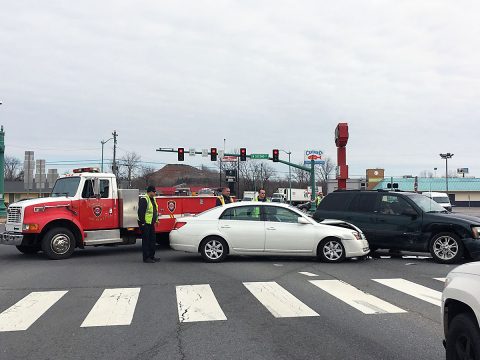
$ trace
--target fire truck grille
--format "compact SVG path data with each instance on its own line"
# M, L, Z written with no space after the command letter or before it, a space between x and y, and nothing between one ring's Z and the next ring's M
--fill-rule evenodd
M7 218L7 222L12 223L20 223L21 221L21 207L14 207L10 206L8 209Z

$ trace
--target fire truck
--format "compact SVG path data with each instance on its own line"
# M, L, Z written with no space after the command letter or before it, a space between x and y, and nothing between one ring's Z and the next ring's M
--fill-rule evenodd
M14 245L22 253L31 254L43 251L48 258L57 260L70 257L76 248L116 244L135 244L140 234L137 221L138 202L140 194L139 189L118 189L115 175L110 173L100 173L97 168L83 168L73 170L73 173L59 177L55 183L50 197L26 200L11 204L7 210L7 219L4 233L0 233L0 244ZM177 217L193 215L214 207L216 202L216 196L155 196L158 205L159 219L155 226L158 239L164 237L173 229Z

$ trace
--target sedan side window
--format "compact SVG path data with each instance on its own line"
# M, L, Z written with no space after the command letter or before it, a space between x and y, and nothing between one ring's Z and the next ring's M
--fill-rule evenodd
M232 220L255 221L260 221L260 206L244 206L240 207L230 208L224 211L220 218L222 220Z
M300 215L288 209L278 207L270 206L265 206L265 220L275 222L294 223L298 223L298 218Z

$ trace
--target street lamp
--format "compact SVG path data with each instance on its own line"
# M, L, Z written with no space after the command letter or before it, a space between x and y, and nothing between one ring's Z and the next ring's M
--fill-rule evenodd
M101 164L101 172L103 173L104 156L104 146L108 141L113 140L113 136L112 138L110 138L106 140L101 140L102 149Z
M446 191L448 195L448 159L452 158L454 154L450 153L443 153L439 154L442 159L445 159L446 163Z
M289 170L289 203L291 206L291 170L290 161L291 151L286 152L288 151L281 149L279 150L282 151L287 154L288 154Z

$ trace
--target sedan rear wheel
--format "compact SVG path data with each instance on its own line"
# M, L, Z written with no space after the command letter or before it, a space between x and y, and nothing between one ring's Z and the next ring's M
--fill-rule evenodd
M321 241L318 248L318 255L321 260L325 262L342 262L345 258L345 250L341 241L341 240L333 238L328 238Z
M200 246L200 250L201 254L205 261L210 262L220 262L224 260L226 256L228 251L228 247L224 239L217 237L209 237L204 240Z

